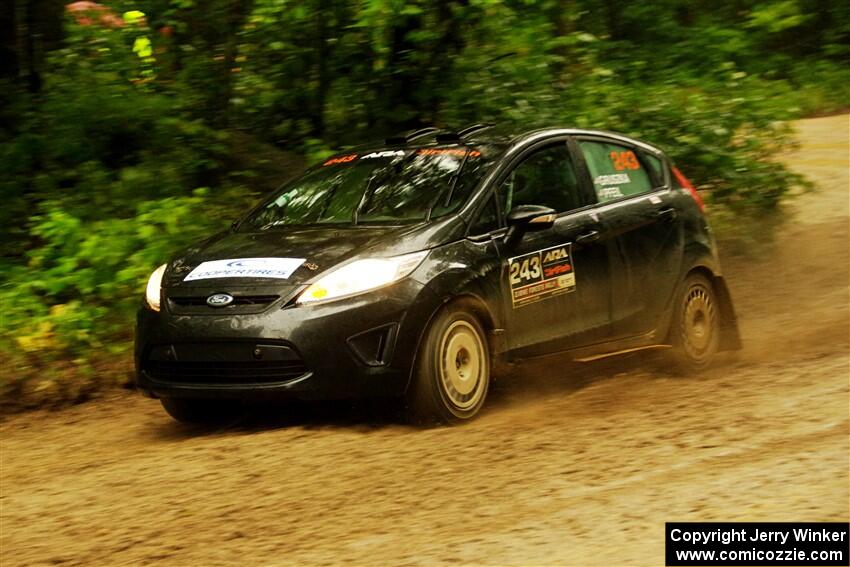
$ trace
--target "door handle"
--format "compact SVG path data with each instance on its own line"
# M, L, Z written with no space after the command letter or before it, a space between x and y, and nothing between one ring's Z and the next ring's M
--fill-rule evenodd
M669 221L676 219L678 215L677 210L671 207L668 207L657 210L654 214L655 217L662 220Z
M578 244L587 244L592 243L600 239L600 233L596 230L592 230L581 234L576 237L575 242Z

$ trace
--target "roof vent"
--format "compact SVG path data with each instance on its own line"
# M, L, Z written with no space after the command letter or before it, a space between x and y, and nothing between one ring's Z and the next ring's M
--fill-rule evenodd
M458 132L458 136L462 138L471 134L478 131L492 127L494 125L491 123L477 123L464 128Z

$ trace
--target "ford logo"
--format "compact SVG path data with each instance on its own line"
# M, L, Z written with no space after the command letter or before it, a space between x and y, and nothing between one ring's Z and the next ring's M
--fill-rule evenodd
M234 301L234 297L229 294L225 293L218 293L212 295L207 298L206 302L209 306L214 307L223 307L229 305Z

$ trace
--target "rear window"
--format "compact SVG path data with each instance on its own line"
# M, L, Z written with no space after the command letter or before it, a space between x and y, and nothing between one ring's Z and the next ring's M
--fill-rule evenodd
M643 193L651 190L653 186L649 173L645 170L635 151L631 148L622 145L593 141L580 141L579 144L587 164L598 200L601 203Z

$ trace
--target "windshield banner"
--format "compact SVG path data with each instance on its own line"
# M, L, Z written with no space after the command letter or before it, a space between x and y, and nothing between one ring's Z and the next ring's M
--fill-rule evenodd
M288 279L294 271L305 262L305 258L245 258L243 259L229 259L203 262L195 268L185 277L183 281L191 281L204 279L225 278L271 278Z

